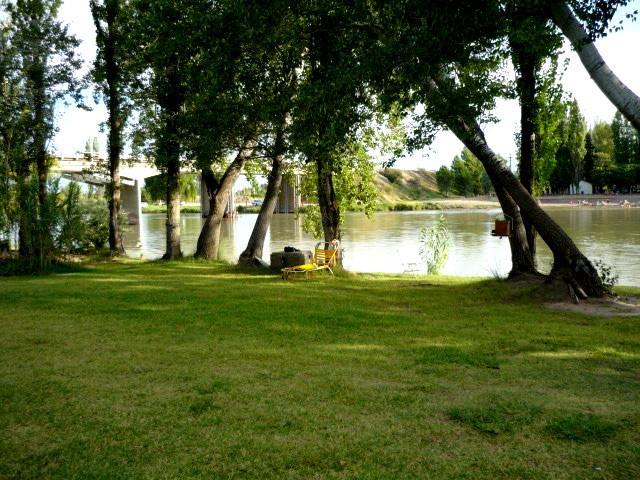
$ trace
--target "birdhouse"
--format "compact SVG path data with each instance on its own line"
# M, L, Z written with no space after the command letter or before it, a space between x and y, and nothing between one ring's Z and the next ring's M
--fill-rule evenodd
M504 237L509 237L511 234L511 220L503 219L496 219L494 229L491 233L492 236L496 236L501 238Z

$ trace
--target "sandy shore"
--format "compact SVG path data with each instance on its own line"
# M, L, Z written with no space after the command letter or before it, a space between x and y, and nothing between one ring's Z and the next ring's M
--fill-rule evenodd
M564 207L585 208L594 207L640 208L640 194L633 194L631 195L575 195L545 196L538 199L539 203L544 207ZM461 197L431 200L432 203L437 204L443 209L484 209L501 208L496 197L484 197Z

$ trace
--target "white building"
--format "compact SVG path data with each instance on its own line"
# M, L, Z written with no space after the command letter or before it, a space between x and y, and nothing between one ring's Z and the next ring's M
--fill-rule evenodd
M583 180L580 180L577 187L573 184L570 185L570 195L576 195L578 194L583 195L589 195L593 194L593 187L591 183Z

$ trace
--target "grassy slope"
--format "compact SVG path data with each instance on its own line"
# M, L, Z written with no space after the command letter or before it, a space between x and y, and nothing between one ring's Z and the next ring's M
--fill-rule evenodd
M359 276L283 283L278 277L243 274L226 266L187 262L95 266L83 272L38 278L0 279L0 478L470 478L640 478L640 334L637 318L605 319L547 310L526 298L523 289L491 281Z
M392 204L400 202L427 200L440 197L434 172L423 170L406 170L392 169L397 176L394 182L390 182L386 177L378 173L374 179L374 183L379 193L379 202L383 204Z

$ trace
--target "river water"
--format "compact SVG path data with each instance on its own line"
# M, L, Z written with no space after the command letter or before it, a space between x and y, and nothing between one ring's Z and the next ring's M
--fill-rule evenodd
M357 272L382 272L399 273L418 270L423 271L419 255L419 230L432 225L441 212L429 211L413 212L379 212L369 219L363 214L347 213L343 227L344 265L346 269ZM592 259L601 259L619 274L620 284L640 286L640 209L615 207L587 208L552 207L546 210L570 235L582 251ZM497 210L444 210L451 237L449 256L442 273L451 275L480 276L505 275L510 270L510 254L508 240L490 236L494 220L501 212ZM165 250L165 214L144 214L140 226L131 226L125 237L125 245L130 256L152 259L160 257ZM270 252L281 250L287 245L311 250L315 241L301 230L302 222L292 214L274 215L265 244L264 258L268 261ZM224 220L220 255L223 260L236 261L246 244L257 215L244 213L235 220ZM193 254L202 221L199 214L182 214L182 248L185 255ZM539 246L539 264L542 271L550 269L551 254L541 240Z

